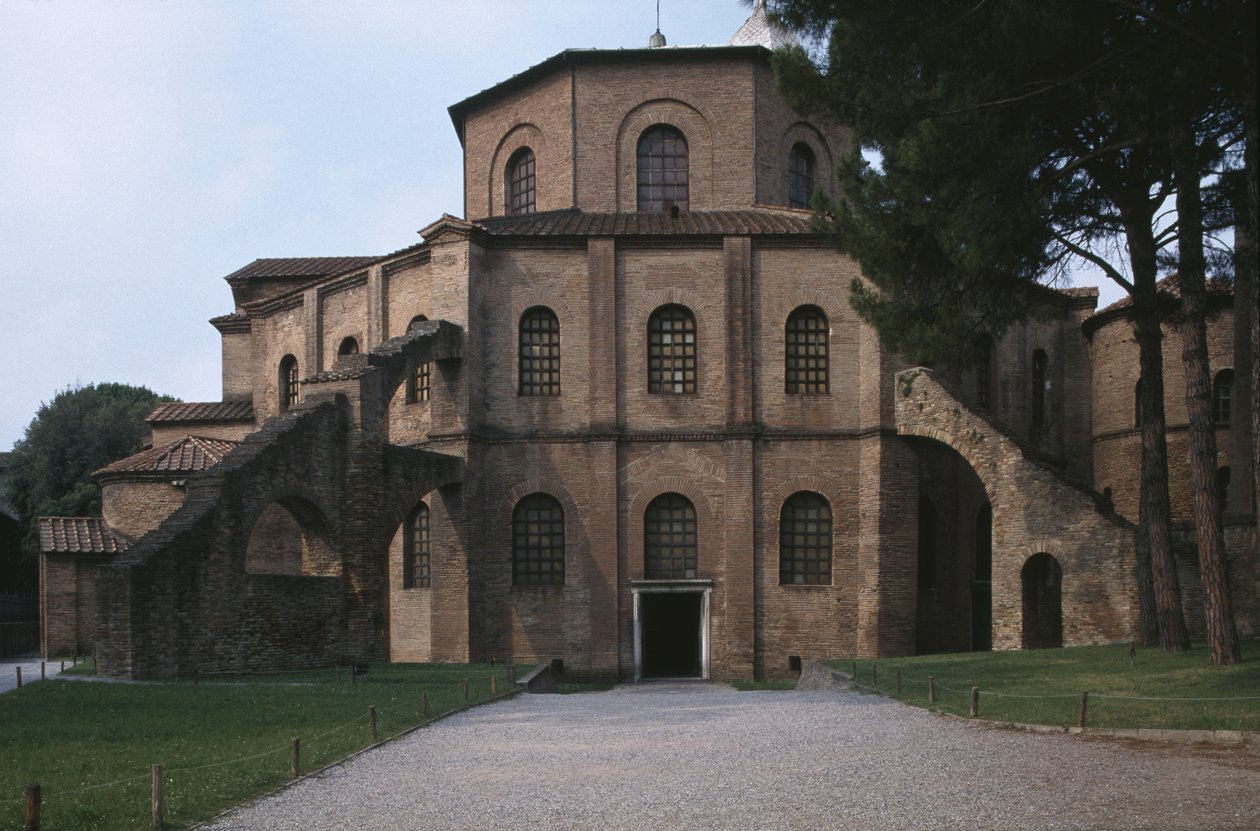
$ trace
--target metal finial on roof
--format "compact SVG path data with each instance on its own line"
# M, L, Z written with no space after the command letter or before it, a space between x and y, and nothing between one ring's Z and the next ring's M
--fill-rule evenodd
M667 46L666 37L660 32L660 0L656 1L656 31L649 37L648 48L657 48Z

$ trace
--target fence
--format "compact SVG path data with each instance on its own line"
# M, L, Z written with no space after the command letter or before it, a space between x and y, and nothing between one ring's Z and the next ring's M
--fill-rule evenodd
M362 667L283 674L272 680L199 679L180 684L185 690L221 687L327 687L333 697L345 697L349 687L365 697L359 714L331 726L327 720L308 732L253 752L199 764L185 756L181 765L152 764L149 770L107 781L56 788L44 783L27 783L21 799L0 799L22 817L23 830L38 831L49 821L48 831L61 827L82 827L83 821L95 816L95 827L136 827L141 810L149 814L149 828L183 827L190 818L206 819L206 781L232 782L227 792L210 801L216 804L243 802L278 785L337 763L379 743L411 732L440 717L515 692L516 667L511 664L483 670L462 667L426 672ZM46 808L60 808L61 817L46 816ZM378 730L378 717L393 722ZM392 702L386 706L365 702L383 699Z
M18 622L0 622L0 658L6 658L37 654L39 649L39 632L38 621L22 621Z

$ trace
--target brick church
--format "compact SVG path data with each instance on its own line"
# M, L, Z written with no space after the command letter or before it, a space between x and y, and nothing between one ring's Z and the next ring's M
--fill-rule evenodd
M222 402L161 404L150 416L152 447L100 470L103 517L43 519L41 573L44 653L95 649L101 674L137 678L310 667L348 661L563 660L566 671L616 679L766 677L793 672L803 659L1111 642L1136 637L1138 617L1134 571L1139 442L1133 399L1139 364L1126 305L1097 312L1095 290L1043 291L1043 315L1007 332L980 366L938 371L912 367L884 348L848 305L857 266L814 232L807 203L850 147L846 129L794 113L775 88L768 57L781 38L759 5L727 45L631 49L565 51L449 108L464 155L465 217L442 216L420 231L422 242L387 255L256 260L227 276L235 308L211 322L222 335ZM1212 341L1234 600L1243 634L1260 632L1247 403L1232 395L1235 354L1233 295L1219 292ZM1167 361L1172 481L1186 487L1184 383ZM1203 629L1196 563L1187 549L1181 573L1190 624ZM1173 505L1188 541L1189 492L1177 489Z

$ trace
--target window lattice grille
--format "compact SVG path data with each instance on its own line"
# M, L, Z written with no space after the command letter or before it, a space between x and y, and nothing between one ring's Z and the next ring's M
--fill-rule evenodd
M430 527L430 514L428 506L421 502L409 517L405 526L404 543L404 571L403 588L426 588L431 586Z
M558 501L545 494L532 494L519 501L513 513L513 585L563 585L565 568L564 557L564 512Z
M280 408L286 410L299 402L299 371L297 360L291 354L281 360L280 371Z
M780 520L780 584L814 584L829 585L832 581L831 565L832 557L832 514L826 499L817 493L803 492L792 495L783 505Z
M814 171L815 161L813 153L808 146L802 143L797 143L791 150L789 156L789 204L790 208L805 209L810 208L810 202L814 186Z
M688 145L682 134L672 127L658 125L645 132L639 141L637 151L637 168L638 172L637 189L638 211L663 211L670 202L681 210L688 210Z
M789 316L786 327L785 358L785 391L790 394L824 394L829 392L829 325L826 315L816 306L805 306L797 309Z
M691 502L679 494L669 493L656 498L647 508L644 521L645 555L645 576L650 579L687 579L697 577L697 531L695 510Z
M559 396L561 387L560 364L560 330L558 318L549 308L539 306L527 310L521 319L519 334L519 394L523 396Z
M687 308L676 305L669 305L658 309L649 320L648 343L648 387L650 393L687 394L696 393L697 364L696 326L694 316Z
M1213 386L1213 421L1218 426L1227 427L1231 425L1232 417L1232 403L1234 380L1234 371L1230 369L1224 369L1217 373Z
M432 375L432 364L428 362L417 364L414 379L414 400L418 402L429 401L431 397Z
M508 165L507 186L507 213L511 215L530 214L536 211L536 193L535 156L529 148L522 148L512 155Z

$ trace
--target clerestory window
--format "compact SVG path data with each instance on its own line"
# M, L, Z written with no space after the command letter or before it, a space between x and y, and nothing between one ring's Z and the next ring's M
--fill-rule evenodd
M648 129L640 138L637 149L637 198L639 211L663 211L674 205L680 210L688 210L689 171L688 146L685 137L676 129L667 125L657 125Z

